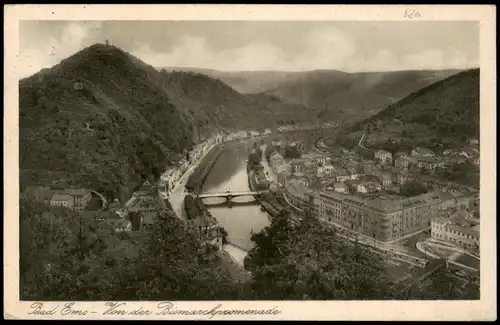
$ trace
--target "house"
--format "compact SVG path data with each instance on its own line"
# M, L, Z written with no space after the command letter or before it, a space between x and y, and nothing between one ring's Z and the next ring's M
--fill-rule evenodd
M406 182L411 181L415 179L415 177L412 173L406 172L403 171L397 175L398 183L401 185L405 184Z
M348 173L345 169L338 169L336 172L336 181L339 182L343 182L350 179L350 175Z
M444 150L442 154L445 156L456 153L460 152L456 149L447 149L445 150Z
M431 221L431 237L440 241L449 242L458 245L467 250L478 250L480 246L480 234L479 232L480 224L479 220L470 219L466 219L458 215L450 218L446 218L438 217Z
M330 176L334 171L335 170L333 165L330 163L325 163L325 165L323 167L323 175Z
M381 175L382 171L382 169L381 168L377 166L373 166L371 169L371 173L367 173L367 175L372 175L378 177Z
M445 166L450 166L458 164L462 164L466 163L467 159L467 158L461 155L457 152L453 152L445 156L444 159Z
M292 171L294 173L300 173L304 172L304 169L305 161L301 159L295 159L291 161Z
M315 175L317 174L317 169L318 167L316 163L312 161L305 161L304 165L304 169L303 171L310 174Z
M400 168L404 170L408 170L409 166L410 166L410 162L405 155L405 157L404 157L402 156L395 159L394 162L395 167Z
M375 182L367 181L368 182L363 182L357 185L357 192L362 193L371 193L375 192L379 190L382 188L380 184Z
M378 191L380 191L382 188L381 184L377 182L368 182L366 185L366 187L368 191L368 193L372 193Z
M479 140L476 138L471 139L469 140L469 144L473 145L477 145L479 144Z
M383 186L386 187L391 185L393 180L393 176L392 173L388 172L383 172L379 177L379 179Z
M350 175L350 179L353 180L358 179L366 175L362 167L360 166L355 166L357 167L352 167L348 168L348 171Z
M417 167L432 171L436 170L437 167L445 167L445 162L441 159L436 158L438 157L431 157L425 156L427 157L422 157L418 158L418 160Z
M389 152L385 150L377 150L375 153L375 159L381 163L382 164L392 164L392 153Z
M73 209L74 205L74 200L72 195L66 194L55 193L52 197L50 203L51 206L60 206L65 207L71 209Z
M372 174L372 168L375 167L375 162L372 160L366 160L365 162L364 160L363 169L364 173L368 175Z
M411 153L411 156L416 157L431 157L435 156L434 152L426 148L420 147L416 147L418 148L413 149Z
M362 183L357 185L357 192L362 193L368 193L368 190L366 185Z
M345 184L341 183L336 183L335 182L334 187L335 192L342 193L347 193L347 186Z
M480 157L475 157L473 161L474 165L479 166L480 166Z
M318 155L317 157L316 155L314 159L315 161L318 165L324 165L326 162L326 157L322 155Z

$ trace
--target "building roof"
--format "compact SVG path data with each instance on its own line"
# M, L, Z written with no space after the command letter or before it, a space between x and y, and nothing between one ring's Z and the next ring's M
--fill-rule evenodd
M432 192L409 198L396 199L388 198L390 199L371 198L361 197L354 195L345 195L339 196L338 193L332 192L322 192L321 194L336 198L345 202L362 207L368 208L383 213L392 213L427 203L434 202L438 202L442 199L436 192Z
M73 199L74 198L70 195L68 194L54 193L51 199L53 201L69 201Z
M422 147L416 147L416 148L412 150L412 153L423 154L434 154L433 151L430 150L426 148Z
M342 183L341 183L335 183L334 186L334 188L339 189L344 189L348 187L344 184Z
M391 153L385 150L381 149L380 149L376 151L376 154L391 155L392 155Z
M292 179L288 183L287 181L286 189L289 194L296 196L303 196L308 193L312 192L309 188L300 182Z
M439 163L443 161L437 157L431 156L427 156L429 157L422 157L418 158L418 161L420 161L428 163Z
M337 176L349 176L348 172L344 169L342 168L338 169L336 171Z
M74 188L72 189L66 189L62 191L64 194L75 195L85 195L90 194L90 190L81 188Z
M450 218L444 218L440 217L433 221L445 226L446 229L459 231L479 238L479 226L480 222L477 220L466 219L458 215Z

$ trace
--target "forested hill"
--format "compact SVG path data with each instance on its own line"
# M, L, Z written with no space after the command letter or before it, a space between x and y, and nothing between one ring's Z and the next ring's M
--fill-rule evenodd
M26 184L42 184L59 181L92 188L106 193L111 196L117 196L121 189L137 183L144 177L161 172L170 160L175 160L176 154L222 127L241 128L262 128L275 125L280 112L286 110L298 118L308 118L307 110L298 106L266 105L238 93L221 82L199 74L161 72L114 46L95 44L63 60L59 64L20 81L19 90L21 191Z
M470 138L479 138L480 129L479 116L480 107L479 102L480 73L479 69L471 69L459 73L417 91L387 108L379 113L353 126L349 133L359 133L367 126L372 140L375 135L383 139L385 135L401 141L411 141L416 139L420 141L437 142L446 145L462 145Z
M260 93L273 96L285 102L298 104L318 111L315 115L324 120L340 120L346 123L357 122L376 114L389 105L402 99L415 91L459 72L461 70L418 70L375 72L356 72L350 73L334 70L317 70L292 72L278 71L222 71L193 68L182 68L183 71L199 72L221 80L241 93Z

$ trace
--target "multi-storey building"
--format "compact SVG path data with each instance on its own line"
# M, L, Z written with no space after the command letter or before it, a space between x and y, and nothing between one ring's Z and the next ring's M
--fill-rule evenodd
M67 189L65 190L56 191L53 195L50 200L50 204L54 206L62 206L66 207L75 211L83 211L87 206L91 198L91 193L89 190L81 189Z
M297 207L302 208L308 207L309 203L309 196L312 192L305 184L298 180L293 179L293 180L288 181L285 190L285 196L291 203Z
M392 154L389 152L385 150L379 150L375 152L375 159L379 161L383 164L392 164Z
M440 217L431 221L431 236L436 239L443 241L450 242L458 245L465 249L479 249L480 243L479 228L480 224L479 220L461 218L461 217L456 216L451 218L444 218Z
M349 195L337 193L333 191L322 191L318 195L315 201L318 206L319 217L323 220L352 231L358 232L371 237L379 241L390 241L416 232L429 227L432 219L438 216L441 209L442 198L439 193L433 192L409 198L395 200L374 198L376 199L365 198L354 195Z
M295 173L300 173L304 172L305 168L305 161L302 159L294 159L291 163L292 168L292 172Z

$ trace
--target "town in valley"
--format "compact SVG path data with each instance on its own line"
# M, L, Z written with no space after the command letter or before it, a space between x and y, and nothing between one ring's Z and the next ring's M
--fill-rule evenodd
M32 22L20 24L26 52L36 43L33 34L43 39L80 31L85 37L70 55L62 54L58 61L27 72L19 82L20 150L20 288L22 300L372 300L479 300L480 268L480 198L479 69L473 63L463 66L439 66L416 54L401 54L402 66L381 65L386 51L372 61L378 70L363 65L378 47L365 38L375 23L354 27L346 22L329 26L305 22L301 31L292 25L283 27L294 51L295 34L321 50L301 53L287 66L259 70L257 61L239 71L233 66L250 62L242 59L229 64L227 56L250 58L249 48L221 49L234 46L223 34L212 46L222 45L219 56L199 45L201 60L187 54L193 29L208 40L232 22L179 23L163 22ZM443 21L431 30L420 23L423 35L435 34L429 42L445 42L463 51L454 27L475 42L477 26L471 23L451 25ZM301 55L312 55L317 62L335 45L356 46L364 55L345 50L351 66L359 63L359 71L342 72L346 59L338 59L338 66L316 66ZM176 39L174 32L182 35L185 23L187 40L176 48L162 48L154 37ZM407 48L403 35L408 28L387 22L395 33L394 49ZM153 47L139 47L117 30L123 29L150 41ZM236 30L260 37L249 23L233 22ZM253 22L272 34L281 23ZM144 48L162 52L171 61L158 61L158 53L144 53ZM470 49L459 62L477 57L477 49ZM304 71L291 71L294 66L305 66ZM425 39L417 42L425 50Z

